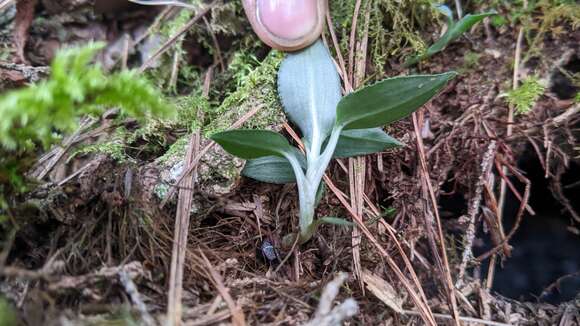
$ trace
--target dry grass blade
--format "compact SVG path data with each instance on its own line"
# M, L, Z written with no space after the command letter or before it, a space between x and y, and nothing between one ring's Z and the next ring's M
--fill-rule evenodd
M199 129L191 134L185 159L184 167L193 169L193 173L191 177L184 180L183 185L179 192L173 242L168 301L168 325L180 325L182 316L182 293L184 265L187 251L187 242L189 230L190 214L193 202L193 188L195 180L197 176L195 169L196 164L194 162L196 155L200 150L201 136ZM213 69L211 67L207 72L203 91L206 96L209 92ZM199 116L199 120L203 120L203 116Z
M62 144L48 153L45 160L39 160L39 164L49 159L49 160L41 170L35 169L39 172L34 173L34 177L41 180L47 176L54 167L62 158L71 147L77 142L80 137L81 132L91 127L97 120L90 118L84 118L80 125L74 133L66 138L62 143Z
M371 242L383 257L389 266L390 269L393 270L399 280L408 292L412 300L419 310L421 316L427 325L437 325L427 301L424 296L422 290L419 290L419 294L416 293L417 289L414 289L410 282L384 248L380 244L367 227L362 219L350 206L340 191L327 176L323 178L330 189L348 211L355 221L357 225L363 233ZM417 284L418 288L420 288L420 284Z
M231 312L227 309L223 310L210 315L204 316L198 319L191 321L186 322L185 321L184 326L201 326L212 325L217 324L225 320L231 316Z
M363 213L364 203L363 199L365 175L365 159L360 157L355 158L349 158L349 175L351 207L362 217ZM352 246L353 266L354 272L359 283L361 289L364 295L364 286L360 253L361 236L359 228L353 228L352 233Z
M462 9L461 0L455 0L455 4L457 13L458 19L461 19L463 17L463 13Z
M355 50L356 36L357 22L360 10L362 0L356 0L352 21L349 48L349 64L348 73L350 78L351 84L354 84L354 78L353 80L354 75L355 57Z
M521 199L520 206L519 206L514 225L508 234L508 235L503 238L501 243L486 253L483 254L476 258L476 262L480 262L488 258L492 255L494 255L502 249L506 247L509 248L508 243L510 239L514 236L520 225L530 197L531 193L531 182L521 174L517 170L510 166L506 163L504 163L504 166L508 167L511 172L525 185L524 193Z
M177 207L177 214L175 224L170 274L168 304L168 326L181 325L182 307L183 275L185 259L187 248L187 240L189 231L190 213L192 205L193 194L194 176L184 180L182 189L180 189ZM190 139L185 164L188 167L192 165L195 153L195 145L198 141L198 134L193 133Z
M324 175L323 180L328 187L339 200L342 205L349 213L353 218L363 233L379 251L389 266L395 273L398 279L409 293L412 300L420 312L421 316L427 325L437 325L430 308L423 290L410 262L406 256L402 248L395 235L392 233L392 238L403 258L407 267L413 278L413 282L416 287L414 289L410 282L385 249L383 248L364 223L363 219L355 212L348 202L346 197L341 190L337 188L328 176ZM284 127L291 131L289 133L302 150L304 148L301 140L295 132L286 123Z
M338 63L340 75L342 76L345 85L345 89L349 92L352 91L352 84L348 81L346 67L344 58L340 49L338 41L333 25L332 19L329 12L326 13L327 26L329 30L335 51L338 58Z
M427 165L425 151L421 135L420 128L417 117L417 113L413 113L413 122L416 138L421 170L423 184L425 185L432 205L432 212L435 218L435 223L437 227L437 239L440 246L440 252L438 252L437 248L433 248L440 269L443 275L443 280L447 293L448 298L454 317L454 321L457 326L460 326L459 315L453 282L446 251L445 241L442 229L438 208L437 201L430 177ZM431 232L430 224L428 220L426 224L427 229L427 233ZM438 255L441 255L439 259Z
M512 89L516 89L519 84L519 71L521 59L522 45L524 37L524 27L520 26L516 43L513 74ZM503 223L502 224L503 216L503 210L505 203L507 191L507 187L506 178L502 178L500 182L500 190L498 202L498 222L501 235L504 236ZM510 138L513 134L514 116L514 105L509 106L508 116L506 138ZM490 285L493 283L494 273L496 258L493 256L488 269L488 277L487 284ZM528 0L523 0L523 9L526 10L528 6ZM503 166L501 170L505 176L507 173L507 168Z
M461 321L471 324L479 325L500 326L512 326L512 324L503 323L476 318L459 316L458 319ZM434 317L441 320L450 320L454 319L454 317L450 315L446 314L434 313ZM405 310L403 314L412 315L418 315L420 314L414 311Z
M366 70L366 56L368 45L368 35L370 15L370 1L365 8L365 19L363 27L363 35L361 40L357 42L356 37L356 25L361 3L357 1L353 17L353 21L351 37L351 47L349 55L350 63L350 78L355 89L359 87L363 84ZM359 216L363 217L365 190L366 160L364 156L360 156L355 158L349 158L349 174L351 201L352 208L356 211ZM352 248L354 272L359 282L360 287L364 296L364 287L362 267L360 255L361 234L359 228L353 228L352 235ZM351 62L355 56L355 47L358 54L356 57L356 62Z
M242 326L246 325L245 320L244 314L241 308L235 303L228 290L225 286L223 282L222 278L201 250L199 252L209 272L212 282L228 306L229 309L232 316L232 324L235 326Z

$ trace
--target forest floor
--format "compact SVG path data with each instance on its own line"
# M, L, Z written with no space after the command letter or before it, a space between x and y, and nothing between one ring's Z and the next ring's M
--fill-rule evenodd
M265 46L253 35L238 2L206 1L209 11L132 5L93 9L93 0L27 1L0 1L0 91L22 88L50 74L49 65L58 48L98 40L107 44L98 61L108 70L136 68L161 88L179 112L180 121L152 121L142 126L110 110L100 118L84 119L76 133L66 136L61 145L41 154L29 175L37 185L20 198L16 225L0 228L0 325L157 325L180 314L184 325L301 325L313 318L320 303L329 300L320 293L341 272L349 273L334 302L355 298L360 311L346 323L353 325L403 325L452 324L455 316L465 325L580 325L580 96L580 8L574 1L539 0L528 3L464 1L463 13L496 10L498 15L482 22L439 53L408 70L400 62L440 36L444 20L424 1L361 1L331 1L330 29L324 31L324 40L354 88L394 75L456 71L460 74L440 94L411 117L389 126L387 131L406 145L400 149L331 163L318 215L357 218L371 232L362 234L360 227L324 225L310 242L287 251L280 248L281 238L298 227L296 186L265 184L239 176L243 162L231 158L206 138L211 132L233 126L268 127L292 137L294 127L285 121L276 94L276 70L284 55ZM272 259L267 251L276 248L278 255ZM517 98L513 89L533 100ZM174 283L182 269L183 281Z

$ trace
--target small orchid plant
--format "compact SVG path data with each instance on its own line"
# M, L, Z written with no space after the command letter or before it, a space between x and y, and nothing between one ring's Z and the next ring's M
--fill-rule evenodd
M321 181L332 157L349 157L374 153L402 145L398 141L386 134L381 127L410 115L437 94L456 73L452 72L434 75L420 75L389 78L342 97L340 79L330 53L320 40L304 50L288 54L281 65L278 76L278 90L284 110L290 120L300 129L305 149L304 155L298 148L291 145L285 137L278 133L266 130L231 130L217 133L210 137L231 154L248 160L242 173L246 176L260 181L279 184L296 182L298 187L300 228L297 240L301 243L308 241L321 223L351 224L345 220L329 217L315 218L315 211L321 192Z

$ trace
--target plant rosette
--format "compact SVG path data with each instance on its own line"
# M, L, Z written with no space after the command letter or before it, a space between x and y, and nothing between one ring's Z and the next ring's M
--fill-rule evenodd
M242 174L248 177L264 182L282 184L296 182L299 200L299 244L305 243L312 237L319 225L326 223L341 225L353 225L349 221L334 217L322 217L315 220L315 210L322 192L321 181L332 157L350 157L380 152L386 149L401 146L401 143L383 131L382 127L408 116L436 95L457 73L451 72L433 75L402 76L383 80L342 97L340 79L330 53L320 40L302 51L287 54L278 72L278 91L286 115L300 129L305 149L304 154L280 134L265 130L231 130L217 133L210 137L232 155L248 160ZM297 234L289 234L284 242L294 242Z

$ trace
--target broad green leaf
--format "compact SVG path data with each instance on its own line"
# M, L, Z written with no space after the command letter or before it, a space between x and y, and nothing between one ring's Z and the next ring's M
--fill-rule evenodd
M407 68L417 63L422 60L432 56L437 53L443 50L452 42L461 36L473 26L485 18L497 14L493 11L480 14L469 14L465 16L458 22L453 22L452 18L449 17L450 11L447 12L444 8L438 7L438 8L448 19L448 23L447 30L434 44L430 46L424 54L410 58L405 64Z
M372 128L370 129L361 129L347 130L342 132L333 157L349 157L370 154L382 151L386 149L402 146L400 142L386 134L381 128ZM290 163L285 158L276 156L267 156L247 161L241 175L263 182L278 184L284 184L296 182L294 172ZM317 193L316 203L318 203L324 192L324 184L321 184ZM296 154L302 166L305 167L305 159L303 154L296 150Z
M476 15L469 14L465 16L458 22L452 24L441 38L431 46L427 50L426 56L429 57L436 53L441 51L445 48L452 42L461 36L472 27L486 17L497 14L494 12L487 12L489 13L475 14Z
M278 77L278 90L286 114L300 129L308 144L313 144L313 140L320 144L328 136L334 125L336 114L336 107L341 97L341 88L338 74L329 52L320 40L309 47L299 52L289 53L280 66Z
M278 184L284 184L296 182L296 179L293 168L286 158L275 156L267 156L259 158L246 161L246 163L244 168L241 173L245 176L262 182ZM296 150L296 156L304 168L305 165L305 159L303 154Z
M237 130L231 130L217 133L211 136L211 139L215 141L222 146L225 150L231 154L247 160L268 156L273 156L282 157L293 153L293 148L283 136L275 132L264 130L249 130L239 129Z
M476 14L469 14L465 16L453 25L447 32L447 33L451 34L450 41L452 41L458 38L470 29L476 24L481 21L485 18L497 14L494 10L486 13Z
M342 98L337 107L337 124L345 129L363 129L377 127L389 124L407 116L418 109L442 89L449 80L456 76L455 71L436 75L424 75L397 77L384 80L372 85L363 88Z
M285 158L274 156L266 156L263 157L247 161L245 166L241 173L245 176L262 182L277 184L284 184L296 182L295 175L291 165Z
M372 128L368 129L358 129L346 130L342 132L339 139L334 153L334 157L342 158L370 154L380 152L386 149L403 146L400 142L394 138L390 136L380 128Z

